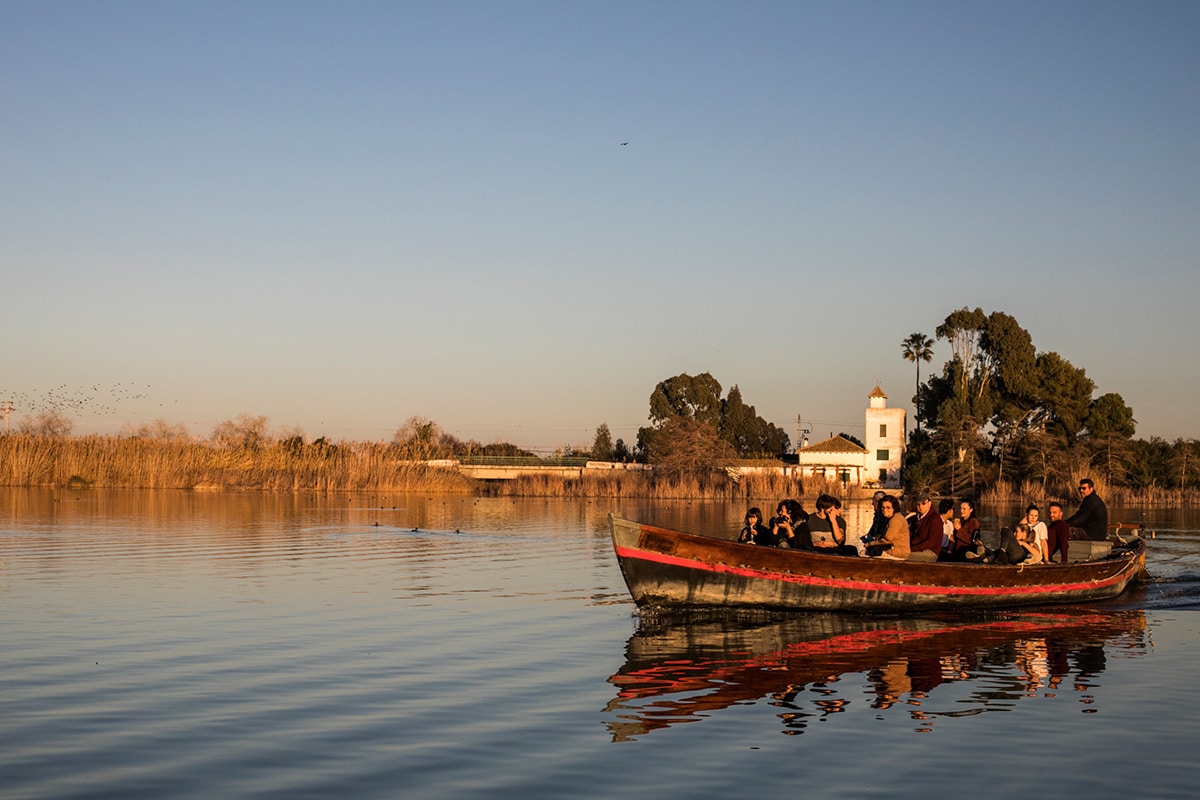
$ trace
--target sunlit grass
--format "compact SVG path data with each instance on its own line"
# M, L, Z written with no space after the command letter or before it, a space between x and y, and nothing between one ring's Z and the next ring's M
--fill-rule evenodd
M649 471L638 469L582 470L582 478L530 475L507 481L481 482L464 477L450 462L430 464L408 458L393 445L376 442L305 443L297 437L250 447L220 442L172 438L99 436L65 437L24 433L0 437L0 485L25 486L218 490L427 492L527 496L613 498L623 497L729 499L801 497L806 487L815 492L830 490L828 485L805 487L799 480L777 473L751 474L733 478L723 470Z
M12 486L90 486L100 488L251 489L274 491L371 491L430 491L471 493L473 483L453 469L440 468L400 459L392 446L373 442L295 445L284 441L257 448L232 448L209 442L92 436L69 438L23 434L0 437L0 484Z

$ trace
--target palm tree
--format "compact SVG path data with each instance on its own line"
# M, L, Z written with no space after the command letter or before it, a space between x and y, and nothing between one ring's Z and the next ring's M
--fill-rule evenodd
M923 333L915 332L902 341L902 354L905 359L916 364L916 380L917 430L920 431L920 361L930 362L932 358L934 341Z

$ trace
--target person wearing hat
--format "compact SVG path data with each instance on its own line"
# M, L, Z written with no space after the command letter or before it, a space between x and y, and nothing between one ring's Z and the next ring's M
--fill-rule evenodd
M909 561L925 561L936 562L941 550L943 535L943 519L934 511L931 497L926 493L919 493L916 499L917 519L915 530L911 539L911 551L908 557Z

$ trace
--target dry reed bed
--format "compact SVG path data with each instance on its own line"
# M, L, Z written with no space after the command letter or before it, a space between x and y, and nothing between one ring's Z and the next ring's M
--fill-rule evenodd
M671 472L611 471L573 479L554 476L529 476L490 485L478 484L451 468L435 467L402 459L394 446L377 442L344 442L332 445L290 447L277 443L252 450L223 447L210 442L102 436L60 437L18 434L0 436L0 485L104 488L237 489L334 492L347 491L417 492L558 497L749 500L769 502L788 497L810 500L823 491L846 500L870 498L871 490L811 479L804 481L778 473L746 474L735 480L723 471ZM1131 488L1107 485L1094 474L1098 493L1112 504L1158 506L1200 504L1200 492L1194 489ZM1066 486L1048 486L1028 481L1018 487L1004 483L981 490L978 500L991 505L1073 499L1078 476Z
M403 460L395 448L382 443L355 442L333 445L290 447L277 443L256 449L228 448L210 442L95 436L67 438L24 434L0 437L0 485L69 487L180 489L252 489L270 491L341 491L426 492L528 496L607 498L630 497L673 499L775 499L803 496L806 487L795 479L778 474L746 475L735 481L723 471L657 473L614 471L572 479L555 476L532 476L486 485L469 480L456 471ZM808 488L814 492L839 490L841 486L822 484Z
M1051 500L1073 506L1078 503L1077 484L1082 477L1092 477L1097 494L1109 504L1121 506L1194 506L1200 504L1200 492L1192 488L1164 488L1155 486L1136 488L1108 484L1100 475L1081 473L1068 483L1057 485L1044 485L1040 482L1026 481L1017 486L1005 482L986 488L980 492L979 498L982 503L993 505L1002 505L1034 503L1043 506Z
M471 493L473 484L456 471L402 461L389 445L366 442L344 443L333 446L290 449L277 445L252 450L223 448L209 443L92 436L70 438L22 435L0 437L0 484L12 486L91 486L99 488L255 489L275 491L431 491Z

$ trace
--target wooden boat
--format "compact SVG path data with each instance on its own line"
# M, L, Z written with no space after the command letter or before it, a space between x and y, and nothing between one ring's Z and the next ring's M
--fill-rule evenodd
M1007 566L967 563L916 562L825 554L744 544L729 540L677 531L610 516L613 545L624 579L637 606L647 609L708 609L877 613L895 614L933 610L978 609L1083 602L1116 597L1144 574L1145 544L1141 536L1121 544L1103 558L1065 563Z

